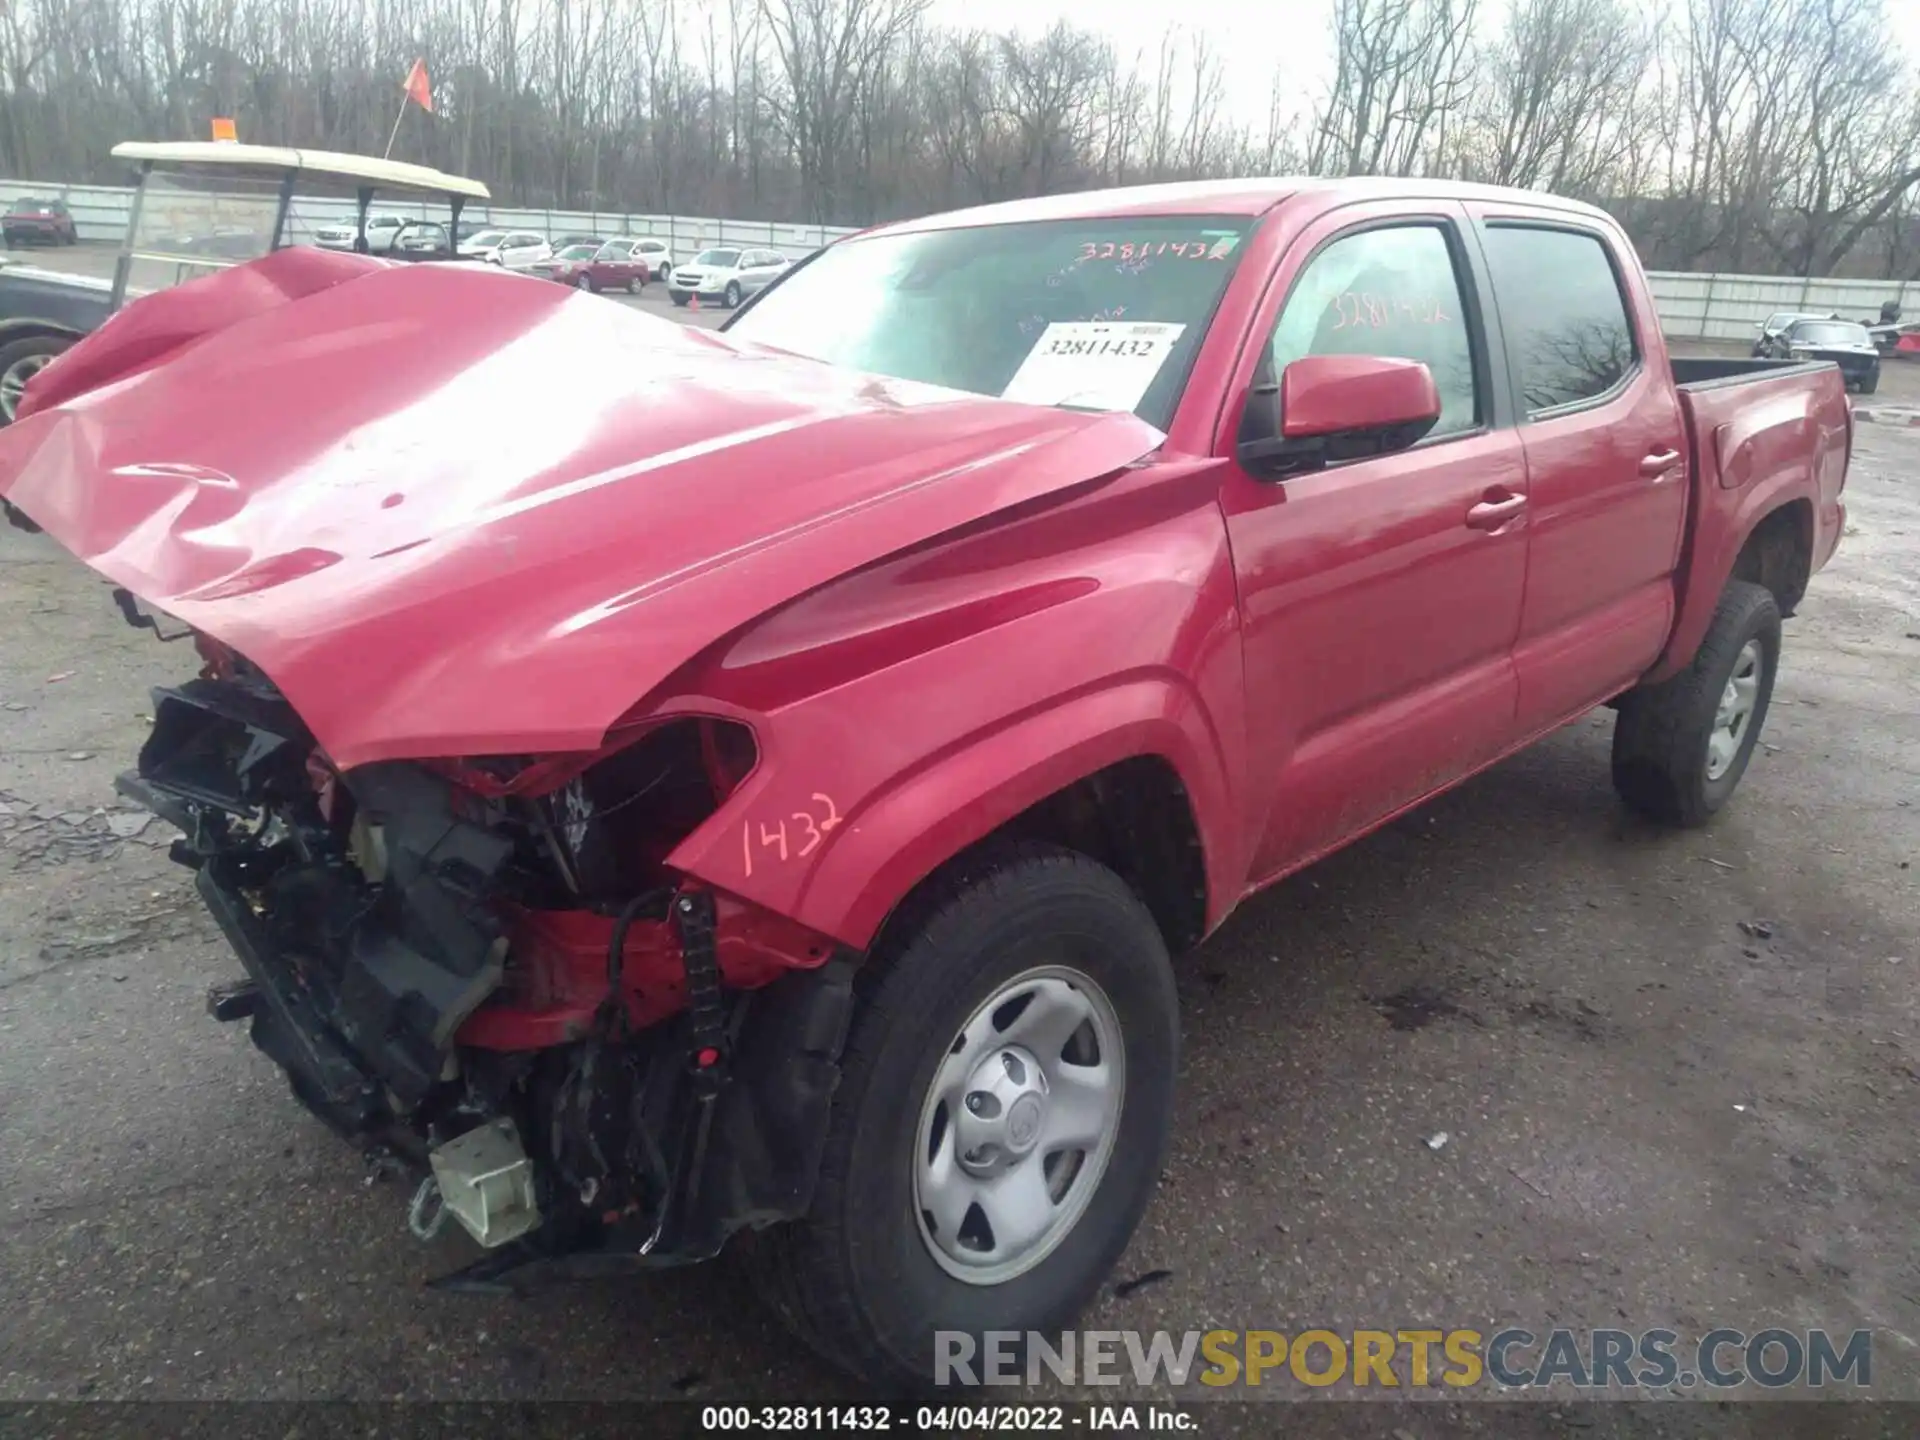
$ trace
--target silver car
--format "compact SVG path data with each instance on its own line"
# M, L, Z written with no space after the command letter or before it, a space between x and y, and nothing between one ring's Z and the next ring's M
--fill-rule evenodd
M676 306L686 306L697 296L701 302L716 301L730 309L775 280L794 263L780 251L764 248L725 246L702 250L693 260L674 267L668 282L668 294Z

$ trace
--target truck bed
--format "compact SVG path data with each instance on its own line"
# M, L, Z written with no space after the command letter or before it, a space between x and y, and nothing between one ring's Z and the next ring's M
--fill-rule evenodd
M1688 436L1689 520L1685 550L1676 579L1676 622L1666 651L1647 678L1660 679L1689 664L1713 614L1725 576L1738 571L1735 562L1757 519L1797 496L1801 503L1788 505L1787 528L1775 525L1761 540L1778 551L1760 557L1768 565L1806 568L1786 586L1791 598L1781 608L1790 614L1807 577L1825 563L1837 545L1846 514L1840 498L1851 456L1853 417L1839 368L1829 363L1749 359L1675 359L1671 363Z

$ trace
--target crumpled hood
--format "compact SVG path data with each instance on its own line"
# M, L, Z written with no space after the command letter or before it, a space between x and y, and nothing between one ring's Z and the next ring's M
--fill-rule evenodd
M85 561L150 604L239 650L273 679L342 768L378 759L577 750L596 747L610 725L712 641L827 580L960 525L1108 474L1155 450L1164 437L1136 417L1057 411L873 377L747 346L526 277L463 266L401 266L357 256L325 256L325 284L262 285L257 268L292 272L321 252L280 254L135 303L46 373L38 406L0 434L0 493ZM150 337L113 365L120 339L183 334L178 315L217 313L223 325L155 359Z

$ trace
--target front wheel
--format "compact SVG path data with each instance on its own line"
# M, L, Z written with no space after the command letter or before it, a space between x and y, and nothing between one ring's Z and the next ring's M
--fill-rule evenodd
M754 1252L763 1290L782 1317L825 1356L873 1385L906 1387L940 1381L940 1332L970 1334L980 1355L985 1330L1055 1333L1069 1326L1122 1254L1153 1192L1170 1133L1178 1041L1177 1005L1167 951L1150 914L1113 871L1075 854L1031 845L959 867L909 909L863 973L814 1203L805 1218L760 1237Z
M577 278L575 285L580 291L590 292L594 291L595 287L590 276L583 274Z
M730 310L738 307L742 300L742 293L741 288L737 282L729 282L724 293L724 306Z
M1656 822L1687 828L1703 826L1724 806L1744 775L1764 723L1776 675L1781 643L1781 616L1770 591L1745 581L1730 581L1689 668L1662 682L1630 691L1621 701L1613 739L1612 771L1615 788L1629 806Z
M71 339L55 336L36 336L18 340L0 347L0 425L11 425L31 378L72 344Z

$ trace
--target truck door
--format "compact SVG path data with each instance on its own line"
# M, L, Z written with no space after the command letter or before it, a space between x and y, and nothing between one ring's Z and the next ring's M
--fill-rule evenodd
M1305 231L1282 262L1235 383L1261 385L1308 353L1380 354L1422 360L1434 374L1444 409L1433 431L1412 449L1274 479L1234 464L1222 496L1241 593L1248 711L1253 878L1257 881L1297 865L1492 758L1513 741L1516 688L1511 659L1526 574L1526 478L1518 443L1492 382L1496 360L1478 303L1477 257L1466 239L1464 212L1447 204L1414 216L1401 204L1343 208Z
M1628 687L1660 655L1673 620L1673 586L1685 521L1685 436L1676 393L1656 338L1639 333L1654 313L1630 249L1604 225L1506 215L1483 211L1482 237L1513 376L1528 474L1531 552L1516 660L1522 728L1536 731L1609 698Z

